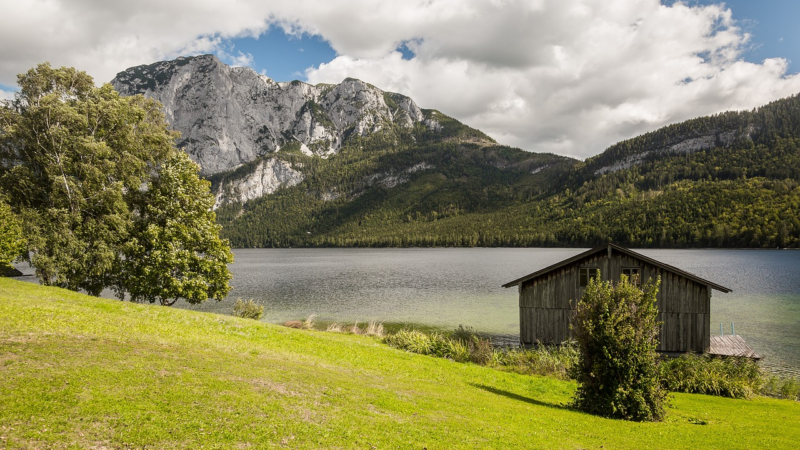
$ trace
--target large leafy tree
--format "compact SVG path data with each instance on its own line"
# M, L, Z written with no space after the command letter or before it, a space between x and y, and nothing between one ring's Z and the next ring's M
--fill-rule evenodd
M233 260L227 240L219 239L220 228L211 209L216 199L210 192L210 183L198 177L199 166L183 152L175 150L160 168L156 176L151 180L147 189L137 193L135 205L135 230L124 251L123 276L118 291L121 295L127 291L133 301L159 302L163 305L173 305L180 297L191 303L199 303L210 297L221 299L231 290L228 284L230 276L226 265Z
M661 280L648 281L641 289L625 277L617 284L601 280L598 273L597 278L591 280L576 308L573 329L580 351L579 361L574 370L574 375L579 384L574 401L578 408L587 412L604 416L640 421L660 420L665 414L666 392L661 385L656 352L660 324L657 319L656 297Z
M7 193L11 207L23 218L27 243L27 255L43 283L99 295L104 288L116 287L118 291L135 288L122 273L124 264L123 251L142 229L137 203L149 180L177 151L174 146L175 133L169 130L158 102L140 96L122 97L108 84L96 88L90 75L71 68L55 69L45 63L17 77L20 90L15 99L0 110L0 187ZM197 202L193 207L205 207ZM207 228L210 233L219 230Z

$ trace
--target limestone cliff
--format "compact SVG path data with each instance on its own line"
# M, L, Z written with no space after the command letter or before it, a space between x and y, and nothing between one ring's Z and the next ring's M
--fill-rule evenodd
M312 85L297 81L277 82L248 68L227 66L211 54L133 67L117 74L111 84L123 95L142 94L160 101L164 105L167 121L183 135L178 144L201 166L202 174L207 176L231 170L272 152L277 152L288 143L298 140L304 153L326 157L339 151L346 140L353 135L365 136L389 126L412 127L418 123L436 132L441 126L434 120L426 119L418 106L408 97L383 91L362 81L348 78L338 85Z

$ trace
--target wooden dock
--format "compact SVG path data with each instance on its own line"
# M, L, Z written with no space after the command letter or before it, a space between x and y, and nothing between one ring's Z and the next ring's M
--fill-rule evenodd
M708 353L712 355L727 356L734 356L751 358L759 361L762 357L760 356L748 346L743 338L738 335L716 336L712 335L710 338L710 347Z

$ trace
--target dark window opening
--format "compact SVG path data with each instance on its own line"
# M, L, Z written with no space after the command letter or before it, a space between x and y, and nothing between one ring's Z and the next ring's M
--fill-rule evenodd
M628 277L629 282L640 287L641 283L641 268L622 268L622 274Z
M579 287L586 287L588 284L590 279L597 277L599 273L599 268L579 268Z

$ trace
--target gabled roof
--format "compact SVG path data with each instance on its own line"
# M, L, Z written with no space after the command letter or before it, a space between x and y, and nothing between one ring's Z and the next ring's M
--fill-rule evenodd
M541 276L577 261L601 252L614 250L632 257L646 262L661 269L678 275L694 281L701 284L709 286L714 289L726 293L730 292L733 290L704 279L685 271L635 252L624 247L609 243L609 244L597 247L525 276L510 282L503 285L506 288L514 286Z

